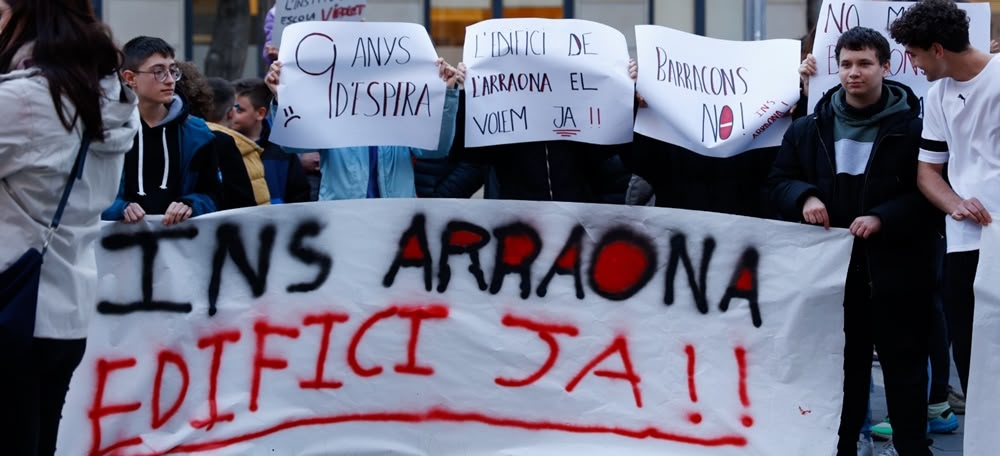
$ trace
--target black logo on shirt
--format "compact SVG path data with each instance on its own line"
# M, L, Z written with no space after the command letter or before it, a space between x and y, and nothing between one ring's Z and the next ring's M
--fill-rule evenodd
M961 100L963 101L963 106L964 106L966 102L966 99L962 94L958 94L957 97Z

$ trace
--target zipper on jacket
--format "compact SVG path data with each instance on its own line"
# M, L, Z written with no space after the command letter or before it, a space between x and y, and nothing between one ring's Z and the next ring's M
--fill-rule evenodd
M832 193L836 195L837 185L837 179L836 177L837 173L833 161L830 157L829 150L822 136L819 123L819 119L817 115L816 121L816 126L815 130L820 143L828 163L831 171L832 183ZM828 214L829 217L829 211Z
M870 175L869 172L877 154L881 144L886 138L893 137L903 137L903 134L894 133L892 134L887 134L877 139L872 148L872 151L867 166L859 203L859 213L863 213L864 211L865 202Z
M873 146L865 174L859 204L859 214L863 214L870 175L871 167L874 162L880 146L885 139L889 137L903 137L903 134L894 133L884 135L878 138ZM869 283L870 298L874 298L874 280L872 275L871 254L869 245L866 241L864 245Z

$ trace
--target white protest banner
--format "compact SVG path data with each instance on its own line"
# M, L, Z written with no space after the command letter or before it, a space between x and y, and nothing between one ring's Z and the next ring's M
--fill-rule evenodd
M776 455L833 454L842 400L843 289L852 239L847 231L703 212L622 206L508 201L440 201L389 199L344 201L251 208L200 217L167 229L155 220L139 225L116 224L105 230L99 243L100 298L83 361L75 373L63 414L59 447L65 454L209 454L356 455L360 454L453 455Z
M791 122L787 112L799 97L797 69L800 45L794 40L730 41L703 37L659 26L637 25L635 29L639 71L636 89L650 107L639 109L635 122L635 132L680 146L705 156L727 158L740 154L748 150L779 145L785 131Z
M825 0L820 11L812 53L817 60L817 74L809 79L808 112L812 112L815 105L826 91L839 86L840 82L838 73L839 67L836 56L836 43L843 32L857 26L864 26L882 33L890 43L890 62L888 79L908 85L922 101L931 84L927 81L923 71L914 67L906 55L904 47L892 39L888 32L889 25L899 17L914 2L864 1ZM958 3L958 7L966 11L970 20L969 38L972 46L988 52L990 39L990 5L986 3Z
M563 139L596 144L618 144L630 142L632 138L633 83L628 75L628 48L624 35L614 28L594 22L572 19L491 19L467 27L463 59L468 68L465 84L466 113L465 117L465 145L469 147Z
M285 31L285 45L279 50L279 60L283 63L278 91L278 106L270 139L279 145L306 149L379 145L394 145L437 149L441 132L446 86L438 75L437 55L425 28L416 24L398 23L303 22L289 26Z
M286 26L299 22L314 21L361 21L367 4L367 0L276 0L275 5L275 11L272 35L273 44L280 47L282 40L282 33Z
M974 285L975 303L970 364L967 397L971 398L966 404L966 412L964 424L964 452L969 455L992 454L1000 447L1000 433L996 433L996 424L1000 417L1000 398L995 394L996 388L1000 383L1000 359L997 355L1000 351L1000 229L994 223L982 228L979 261Z

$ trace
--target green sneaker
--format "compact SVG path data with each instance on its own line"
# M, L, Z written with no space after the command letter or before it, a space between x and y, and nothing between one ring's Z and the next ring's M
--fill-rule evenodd
M873 439L874 438L877 440L889 440L892 438L893 432L888 415L884 420L870 427Z

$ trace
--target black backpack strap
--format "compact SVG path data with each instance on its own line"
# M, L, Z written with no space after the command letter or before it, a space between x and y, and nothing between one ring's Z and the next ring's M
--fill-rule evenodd
M82 178L82 174L86 156L88 151L91 140L90 134L85 131L82 136L80 148L77 154L75 162L66 184L56 211L46 233L46 237L42 252L44 254L54 234L58 227L73 186L75 180Z

